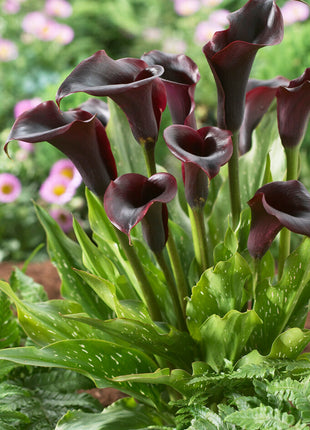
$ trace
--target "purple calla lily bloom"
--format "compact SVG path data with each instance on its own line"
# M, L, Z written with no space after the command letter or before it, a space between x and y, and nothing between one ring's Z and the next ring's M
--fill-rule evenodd
M108 104L102 100L97 98L91 98L83 102L79 107L80 109L89 112L97 117L106 128L108 121L110 117L110 113L109 111Z
M130 230L141 220L143 236L151 250L156 253L160 252L164 247L168 237L168 215L166 203L173 199L177 191L177 184L175 179L170 173L158 173L148 178L142 175L133 173L129 173L119 177L114 181L112 181L106 191L104 198L104 206L108 217L114 226L120 230L128 236L130 241Z
M305 235L310 236L310 195L302 183L294 180L284 182L279 181L266 184L257 191L254 196L248 203L251 209L252 216L250 232L248 240L248 248L250 255L254 258L261 258L267 251L278 232L284 227L293 232Z
M303 74L297 79L291 81L288 86L279 88L276 95L277 97L277 108L279 133L283 146L288 148L297 146L303 139L308 124L310 113L310 68L307 68Z
M159 77L164 71L163 67L158 65L150 66L140 59L130 58L123 58L118 60L114 60L108 56L103 49L83 61L74 69L61 85L57 92L56 99L58 105L62 98L76 92L83 92L95 96L108 96L118 104L125 113L129 121L134 137L140 144L152 147L157 140L162 113L166 106L166 94L164 86Z
M218 126L224 129L228 129L234 132L238 131L242 123L245 103L246 88L249 76L256 53L261 48L268 45L272 45L280 43L283 37L283 19L280 10L273 0L249 0L242 8L228 16L230 24L229 28L225 30L216 32L211 40L203 47L203 51L210 66L216 82L218 94Z
M171 114L172 120L174 124L184 124L192 127L196 129L196 122L194 112L195 105L194 100L194 94L196 86L200 78L198 67L191 58L183 54L167 54L156 49L145 54L141 57L148 65L160 65L164 67L164 72L161 77L166 89L168 106Z
M204 127L197 130L185 125L171 125L164 130L163 137L169 149L176 157L182 161L183 180L185 187L185 193L186 199L191 208L203 207L206 201L208 193L208 179L211 179L219 173L220 167L229 161L233 151L233 145L230 131L220 129L216 127Z
M116 165L104 127L98 119L90 113L82 110L75 110L64 112L60 111L53 101L47 101L20 115L15 122L8 137L5 149L5 151L10 140L21 140L32 143L46 141L53 145L66 155L73 163L81 175L86 185L99 196L103 196L106 189L111 180L115 179L117 175Z
M259 123L263 116L267 111L276 95L277 91L279 87L287 84L289 80L281 76L275 78L270 80L258 80L250 79L247 86L244 116L242 124L240 128L239 137L239 148L240 154L244 154L250 150L252 145L252 133Z

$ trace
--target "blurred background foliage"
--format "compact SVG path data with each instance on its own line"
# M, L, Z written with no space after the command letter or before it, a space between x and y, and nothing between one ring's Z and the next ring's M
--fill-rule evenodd
M200 125L214 125L216 121L216 89L212 74L202 52L203 42L197 35L198 25L218 9L233 11L243 6L245 2L241 0L187 0L189 5L200 4L196 11L184 8L182 15L176 4L186 0L84 0L71 0L72 12L70 16L53 18L73 29L74 37L71 42L61 43L56 40L41 40L23 30L23 21L28 14L37 11L43 12L47 2L43 0L15 0L19 7L17 11L8 11L8 7L14 0L0 0L0 39L13 41L17 49L16 58L9 60L1 59L1 44L0 48L0 135L1 141L0 172L9 172L17 176L22 183L23 191L16 201L9 203L0 203L0 260L24 260L37 244L44 241L44 234L36 219L31 200L38 201L38 191L42 183L46 178L53 163L63 156L48 144L35 144L35 151L25 154L15 142L10 145L11 160L1 150L14 120L14 106L20 100L40 97L42 101L54 98L57 89L61 82L78 63L98 50L105 49L109 56L115 59L123 57L140 57L143 53L153 49L176 53L184 53L192 58L198 65L202 77L196 88L197 113ZM293 80L301 75L310 62L310 19L286 26L284 40L279 46L261 49L256 58L251 76L260 79L269 79L277 75L281 75ZM74 107L85 99L86 96L78 95L62 103L63 110ZM78 202L68 207L82 220L85 215L86 208ZM303 147L305 153L309 150L310 140L308 131ZM163 129L167 124L170 117L166 113L163 118ZM305 185L310 189L310 176L306 174ZM83 197L83 186L77 191L77 197ZM282 7L286 1L280 0L276 3Z

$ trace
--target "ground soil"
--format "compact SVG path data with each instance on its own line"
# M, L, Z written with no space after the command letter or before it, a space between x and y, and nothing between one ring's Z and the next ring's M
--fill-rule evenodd
M61 282L56 269L48 260L47 262L33 263L29 264L26 274L31 277L37 282L43 285L50 299L56 299L61 298L60 289ZM105 406L109 405L124 395L118 391L110 388L104 389L93 389L88 391ZM22 267L22 263L1 262L0 265L0 279L8 281L11 273L14 267ZM307 328L310 328L310 313L309 313L306 325ZM305 351L310 352L310 346L309 344Z

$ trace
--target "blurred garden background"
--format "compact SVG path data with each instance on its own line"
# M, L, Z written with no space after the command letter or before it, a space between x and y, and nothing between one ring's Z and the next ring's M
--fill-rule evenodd
M105 49L108 55L115 59L123 57L139 57L149 50L158 49L166 52L186 54L196 62L200 70L201 78L196 90L196 98L199 126L216 124L216 87L210 70L202 51L203 45L211 38L215 31L227 28L227 14L243 5L244 1L236 0L30 0L0 0L0 190L0 261L24 261L38 245L45 242L44 233L36 218L33 201L42 204L68 234L72 235L72 213L87 229L86 210L83 185L73 166L56 149L45 143L31 145L24 142L14 142L9 145L9 159L5 154L3 148L14 119L24 111L43 101L54 99L56 91L61 82L79 62L101 49ZM309 6L302 2L292 0L286 1L278 0L277 5L282 8L285 24L285 37L281 45L260 50L255 61L251 77L258 79L270 79L280 74L291 80L299 77L310 63L310 31ZM62 109L67 110L84 102L88 96L79 94L63 102ZM308 130L302 149L304 155L308 157L310 146L310 134ZM303 173L302 181L310 191L310 166ZM47 258L43 247L37 254L36 259ZM164 114L162 128L169 122L168 113ZM157 150L161 150L160 141Z

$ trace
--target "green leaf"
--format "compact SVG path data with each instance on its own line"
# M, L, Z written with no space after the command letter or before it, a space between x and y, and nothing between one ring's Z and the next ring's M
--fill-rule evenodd
M56 341L80 337L81 338L89 338L100 337L101 333L90 329L83 324L65 319L61 315L81 312L82 308L79 304L65 300L54 300L35 304L25 302L19 299L7 283L0 281L0 288L14 303L17 309L19 322L26 333L32 340L42 346Z
M290 320L296 317L296 313L305 313L305 307L308 303L310 298L310 262L309 258L310 250L310 239L306 237L301 244L288 258L285 263L284 270L281 280L275 285L271 285L270 280L264 280L256 287L256 297L254 305L254 309L262 320L263 324L254 331L251 341L252 347L259 350L263 354L268 354L273 342L280 333L290 324ZM304 303L299 302L302 296L305 301Z
M233 231L229 225L225 235L224 242L220 242L214 249L213 253L214 261L214 265L221 261L225 261L231 258L237 252L238 248L238 241L236 235Z
M248 295L246 288L247 283L251 276L251 271L246 261L240 254L237 253L228 260L217 264L214 269L210 268L203 273L197 285L193 287L192 295L187 305L188 326L191 334L197 340L201 340L201 334L200 329L205 320L213 314L223 316L232 309L241 310L246 302Z
M134 399L130 398L125 398L119 400L110 406L104 409L102 413L98 414L88 414L80 411L68 412L58 423L55 430L129 430L140 429L145 430L150 426L156 424L162 424L161 419L157 416L155 411L144 405L136 403Z
M176 366L181 368L190 369L193 356L194 356L194 345L192 340L187 333L179 331L173 327L168 327L164 329L159 327L154 324L148 324L145 322L126 319L117 319L106 321L91 319L83 316L73 315L68 317L83 322L114 336L118 337L129 343L130 345L140 349L148 354L161 356Z
M108 101L110 116L106 130L117 166L119 176L123 174L131 172L134 173L138 173L147 176L144 158L141 146L137 143L132 134L127 118L121 109L110 99Z
M276 338L271 347L268 357L273 358L281 358L296 359L298 356L304 349L310 341L310 330L302 330L298 328L291 328L282 333Z
M0 359L12 361L18 364L47 367L58 367L66 369L74 370L93 380L98 388L113 387L133 396L144 403L154 406L158 404L160 397L160 392L156 387L135 383L119 383L112 380L112 378L123 374L132 373L137 373L154 372L157 366L154 361L145 354L136 349L103 340L91 339L65 340L54 343L41 349L31 347L13 348L0 350Z
M15 345L19 342L19 330L16 318L13 315L11 308L11 303L7 296L2 292L0 292L0 349ZM1 286L1 280L0 283Z
M220 371L228 360L233 363L238 360L247 343L248 339L256 326L262 323L254 310L241 313L232 309L222 318L217 315L210 316L203 324L200 328L201 343L204 352L205 360L216 372Z
M45 291L43 286L34 281L31 277L27 276L24 272L17 268L15 268L12 273L10 277L10 284L13 290L18 293L18 295L28 302L32 302L45 301L48 299L47 293Z
M83 269L82 261L81 250L78 244L67 237L52 217L45 211L41 207L36 205L35 208L39 219L46 232L48 245L48 249L51 259L56 266L60 275L62 281L61 290L62 296L71 300L78 302L90 316L100 317L102 304L100 300L92 290L71 268Z
M258 407L239 411L233 413L225 418L225 421L236 425L240 427L245 430L256 430L260 429L273 430L286 430L295 424L295 420L293 416L286 413L287 412L282 413L279 409L274 409L270 406L265 406L263 405Z

